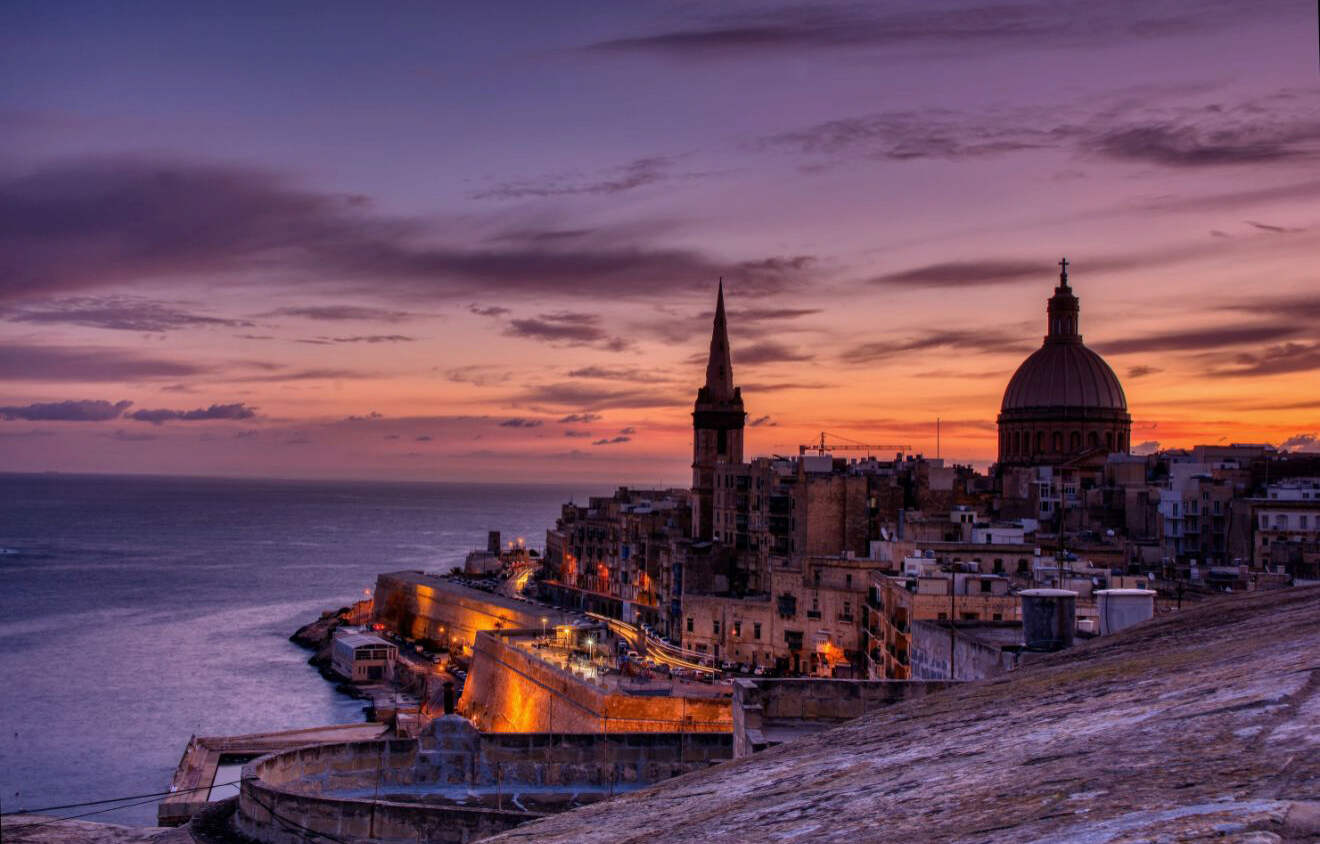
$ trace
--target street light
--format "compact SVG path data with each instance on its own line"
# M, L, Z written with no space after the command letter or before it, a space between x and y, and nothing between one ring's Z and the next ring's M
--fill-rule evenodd
M546 626L548 622L548 618L543 616L540 619L542 630L542 639L545 640L546 638Z
M589 660L594 666L594 649L595 641L594 637L588 637L586 640L589 650Z

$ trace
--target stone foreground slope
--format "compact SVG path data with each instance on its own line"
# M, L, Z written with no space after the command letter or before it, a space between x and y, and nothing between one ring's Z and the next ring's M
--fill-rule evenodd
M809 841L936 840L1088 842L1155 840L1320 841L1320 801L1320 774L1320 586L1226 597L1053 656L1012 674L883 710L832 730L739 761L687 775L600 805L537 821L490 841Z

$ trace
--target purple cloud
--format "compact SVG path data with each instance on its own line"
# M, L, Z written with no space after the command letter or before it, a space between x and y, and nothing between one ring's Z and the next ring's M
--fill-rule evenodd
M185 411L169 409L143 409L127 414L126 418L158 425L168 421L201 421L224 420L243 420L253 418L256 411L242 403L232 404L213 404L208 407Z
M127 408L132 405L132 401L121 401L113 403L103 400L70 400L61 402L43 403L36 403L23 406L0 406L0 418L8 420L46 421L106 421L119 418Z

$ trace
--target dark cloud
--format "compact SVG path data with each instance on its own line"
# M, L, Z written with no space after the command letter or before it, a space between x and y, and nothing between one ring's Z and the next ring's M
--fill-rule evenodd
M636 159L598 178L584 180L568 176L551 177L539 180L506 183L472 194L473 199L508 199L541 198L577 195L607 195L620 193L655 184L672 177L673 160L662 155Z
M1120 354L1180 351L1211 351L1228 346L1263 343L1278 340L1298 332L1301 327L1277 324L1265 325L1227 326L1179 331L1096 342L1091 345L1102 354Z
M396 440L400 439L400 434L388 434L384 435L383 439L388 440Z
M499 427L516 428L533 428L542 426L545 421L538 419L515 417L500 422Z
M120 349L92 346L48 346L7 344L0 356L0 380L21 381L116 382L122 382L156 378L175 378L206 373L206 368L195 364L140 355Z
M1143 365L1130 367L1127 374L1128 378L1135 379L1158 373L1164 370L1153 366Z
M1161 106L1156 103L1107 101L1062 107L1033 106L989 111L954 111L946 109L892 111L836 119L762 138L755 146L764 149L785 149L814 157L814 168L826 167L844 158L896 162L924 159L961 160L1008 154L1025 150L1052 149L1096 158L1184 169L1309 160L1320 153L1320 118L1292 92L1285 91L1236 103Z
M764 415L751 420L747 423L749 427L772 427L777 426L777 422L773 421L769 415Z
M305 190L266 170L221 165L125 158L68 161L0 180L0 300L144 281L204 276L246 279L255 270L278 266L283 286L304 284L322 288L367 282L380 294L417 300L503 293L572 295L589 298L654 298L703 287L719 274L743 288L767 293L799 283L805 265L794 257L725 262L692 250L655 247L643 236L604 238L595 243L512 243L484 249L436 244L437 228L429 221L382 216L360 198ZM354 306L281 307L265 315L330 320L399 321L415 314Z
M252 419L255 415L255 410L241 403L213 404L208 407L189 410L157 409L143 409L126 414L125 418L159 425L167 421L193 421L238 420Z
M997 329L969 329L965 330L933 330L909 339L876 341L862 344L844 352L842 357L845 362L854 364L873 363L916 352L922 352L940 348L981 353L1019 353L1030 349L1020 333Z
M988 259L977 261L936 263L874 277L868 280L871 284L888 286L950 288L1019 282L1030 279L1037 280L1050 274L1049 262L1042 260L1017 260Z
M836 385L825 382L808 383L804 382L749 382L742 385L742 389L746 394L777 392L796 390L807 390L830 389Z
M328 342L341 344L346 343L366 343L370 344L389 343L415 342L416 338L403 335L391 334L389 335L370 335L339 337L317 338Z
M1160 448L1160 441L1145 441L1136 445L1131 448L1131 453L1140 456L1144 456L1156 453Z
M414 438L414 441L419 442L429 442L433 440L433 437L430 435L419 435Z
M583 49L606 53L654 53L679 59L718 58L768 52L799 53L804 50L889 49L905 52L989 50L1009 48L1064 49L1087 45L1165 37L1224 26L1245 16L1243 8L1229 2L1177 1L1152 3L1118 2L1101 5L1075 2L986 4L952 8L928 4L852 6L818 4L752 9L699 17L687 23L667 26L658 31L598 41Z
M1270 317L1289 325L1294 321L1320 321L1320 293L1303 294L1268 298L1256 297L1222 306L1218 310L1238 313L1246 312L1257 315Z
M615 444L620 444L630 442L631 438L627 436L620 435L612 438L603 438L592 442L592 446L601 446Z
M29 404L24 406L0 406L0 418L7 420L50 421L106 421L119 418L133 402L123 401L113 403L103 400L68 400L59 402Z
M780 362L800 362L813 360L815 356L798 348L772 341L766 341L735 349L733 356L735 364L753 365Z
M406 311L392 310L364 306L332 305L330 306L284 307L259 315L263 317L296 317L322 321L362 321L396 323L418 318L423 315Z
M688 404L689 398L686 394L660 392L641 388L636 389L597 387L575 383L556 383L531 387L518 394L513 398L527 403L588 408L594 410L621 408L676 407ZM564 419L579 417L575 421L583 422L588 421L578 413Z
M562 424L571 424L576 423L587 424L601 419L602 415L594 413L580 413L578 414L570 414L559 419L558 422Z
M1085 148L1106 157L1174 167L1199 167L1267 162L1314 157L1313 143L1320 138L1320 121L1283 125L1262 125L1243 127L1205 127L1190 125L1162 124L1128 126L1100 134L1084 141Z
M344 421L351 422L366 422L375 421L384 418L383 414L376 411L372 411L364 415L351 415L346 417Z
M671 377L652 370L632 367L615 367L589 366L567 372L568 377L604 380L616 380L640 383L656 383L674 381Z
M324 368L326 369L308 369L283 372L274 372L262 375L252 375L233 377L227 377L222 380L234 383L273 383L316 380L333 380L370 378L375 376L371 373L348 370Z
M3 315L8 321L38 324L67 324L106 329L158 333L185 328L218 326L229 327L251 327L254 323L244 320L219 318L190 312L166 303L125 296L79 297L56 300L12 309Z
M1287 227L1263 223L1255 221L1247 220L1246 224L1260 230L1272 233L1284 234L1289 233L1298 233L1306 230L1303 228Z
M600 324L600 317L592 314L569 312L542 314L535 318L512 319L504 332L508 336L573 346L589 345L611 351L622 351L632 344L620 337L610 335Z
M570 429L566 429L563 433L564 437L577 438L589 438L594 435L589 431Z
M618 433L624 435L632 435L637 433L635 427L629 426L620 429Z
M444 374L446 380L456 383L465 383L483 387L496 385L506 382L512 377L512 373L508 371L501 371L491 365L471 365L447 370Z
M510 309L498 306L491 306L481 307L474 304L469 307L469 311L474 315L486 317L498 317L510 313Z
M1236 356L1231 365L1217 370L1210 374L1225 376L1267 376L1320 369L1320 343L1287 342L1283 344L1272 346L1259 353L1243 353Z

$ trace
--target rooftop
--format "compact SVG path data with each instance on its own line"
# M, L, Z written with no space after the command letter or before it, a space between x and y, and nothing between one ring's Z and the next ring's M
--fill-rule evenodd
M1320 586L1229 596L1048 656L1013 673L898 705L754 756L681 777L603 804L526 825L495 840L575 841L703 840L717 834L732 840L852 841L862 839L1093 842L1218 837L1222 840L1316 840L1320 827Z

